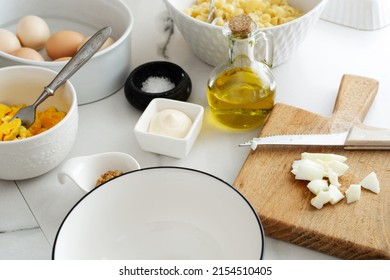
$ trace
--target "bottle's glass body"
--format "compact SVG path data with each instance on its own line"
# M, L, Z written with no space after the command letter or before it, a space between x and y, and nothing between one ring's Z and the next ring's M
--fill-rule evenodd
M229 42L229 57L228 61L216 67L211 74L207 84L207 92L208 102L212 113L219 122L231 128L246 129L257 127L264 123L266 118L274 106L276 88L274 79L269 66L265 63L258 61L254 58L254 49L257 35L262 35L266 44L271 40L267 35L257 30L255 25L254 30L247 34L236 34L231 31L227 24L223 31ZM272 42L270 42L271 47L266 47L269 63L272 63Z

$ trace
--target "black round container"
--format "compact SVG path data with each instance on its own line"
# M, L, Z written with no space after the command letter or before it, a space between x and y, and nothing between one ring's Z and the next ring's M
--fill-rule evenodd
M140 65L131 72L125 84L124 89L125 95L129 103L140 110L144 110L154 98L167 98L182 101L187 101L191 93L192 87L191 79L185 71L179 66L173 63L164 61L155 61ZM166 78L175 85L172 89L166 91L156 92L147 92L142 90L144 81L151 77Z

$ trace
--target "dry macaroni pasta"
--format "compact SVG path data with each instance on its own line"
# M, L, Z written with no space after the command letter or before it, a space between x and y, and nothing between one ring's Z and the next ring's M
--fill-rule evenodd
M289 5L288 0L215 0L215 14L214 25L222 26L232 18L237 15L242 14L248 14L257 24L261 28L279 25L293 20L302 15L301 11ZM199 20L206 22L209 11L210 0L196 0L196 4L191 7L185 9L184 12L190 16Z

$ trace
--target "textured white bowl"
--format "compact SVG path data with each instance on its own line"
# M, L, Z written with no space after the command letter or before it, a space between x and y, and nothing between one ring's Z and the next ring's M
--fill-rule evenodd
M25 179L35 177L43 174L54 168L61 163L72 147L76 137L78 125L78 112L76 91L71 83L68 81L58 89L53 97L50 97L39 106L37 110L41 111L50 106L54 106L59 110L67 112L65 118L52 128L40 134L25 139L0 142L0 179L13 180ZM0 102L8 105L17 104L32 104L42 92L44 86L48 85L57 73L50 69L32 66L11 66L13 67L0 68Z
M175 24L197 57L214 67L227 59L228 49L227 39L222 35L222 27L212 25L195 19L189 16L184 13L184 8L192 6L196 0L163 0ZM290 0L289 3L293 6L302 10L305 14L297 19L285 24L269 28L261 29L273 34L275 47L273 66L278 66L287 60L294 52L305 38L309 31L313 28L320 16L326 4L327 0ZM256 48L260 48L260 44L257 44ZM262 53L259 49L257 53Z
M97 31L105 26L112 26L112 36L116 42L106 49L99 52L76 73L70 80L77 90L79 104L84 104L101 99L118 91L124 84L130 72L130 64L131 46L130 37L134 18L128 7L120 0L58 0L54 1L48 0L22 0L14 1L0 0L0 27L15 32L18 21L24 16L31 14L39 16L46 20L52 33L60 30L69 29L78 31L88 36L92 35ZM15 65L29 65L40 66L59 71L67 62L53 62L49 61L41 62L24 59L0 52L0 67ZM46 52L41 50L42 55L47 58Z
M367 30L367 31L380 29L390 24L390 0L329 0L329 1L321 17L321 18L331 22L350 27L362 30Z
M143 150L163 155L165 155L177 158L183 158L188 155L202 127L204 111L204 108L200 105L187 102L163 98L154 98L149 104L138 121L134 129L136 139ZM187 134L184 138L178 138L155 134L148 132L149 125L152 118L155 114L166 109L173 109L178 110L186 114L192 121L192 126Z

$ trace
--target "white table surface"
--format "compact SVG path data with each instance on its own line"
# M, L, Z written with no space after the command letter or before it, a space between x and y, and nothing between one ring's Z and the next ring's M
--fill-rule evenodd
M126 102L123 89L104 99L90 104L79 106L79 129L77 139L68 157L78 156L110 151L118 151L128 153L137 159L141 167L146 167L167 165L189 167L210 173L230 183L234 181L248 153L247 148L238 148L237 144L247 140L258 135L260 129L246 131L234 132L216 127L210 119L205 90L205 85L212 68L198 59L192 52L176 27L167 48L168 59L163 57L160 50L167 40L168 34L164 32L164 25L168 16L162 0L137 1L133 0L125 0L133 11L135 22L132 34L132 68L149 61L160 60L169 60L183 67L192 79L193 91L189 101L204 106L206 113L202 130L189 155L183 159L176 159L143 151L136 142L133 129L141 113ZM332 111L340 80L344 73L361 75L377 79L380 83L379 91L365 120L366 124L390 128L390 75L388 69L390 65L390 27L375 31L360 31L320 20L294 55L285 63L272 69L278 84L276 101L299 107L323 115L329 115ZM57 181L57 168L37 178L20 181L0 181L0 259L50 259L52 247L57 231L63 219L70 209L84 194L71 180L62 185ZM266 237L264 259L334 259L334 257L268 237Z

